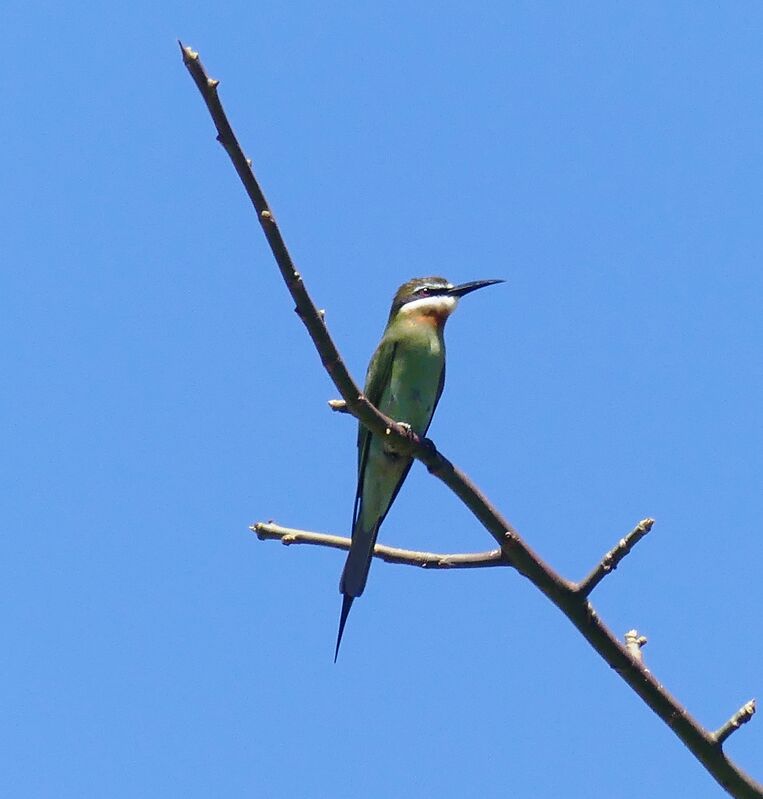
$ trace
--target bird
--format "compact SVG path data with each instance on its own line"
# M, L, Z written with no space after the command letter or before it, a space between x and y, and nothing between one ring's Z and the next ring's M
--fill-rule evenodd
M455 309L460 298L479 289L505 281L498 279L480 280L454 285L444 278L434 276L412 279L401 285L395 294L383 336L371 359L367 370L364 393L368 400L388 417L402 424L421 437L426 435L443 390L445 378L445 354L444 331L446 321ZM412 457L395 452L394 447L359 423L357 442L358 456L357 486L353 510L351 544L339 585L343 598L334 658L336 662L346 623L353 601L362 594L366 584L378 532L412 465Z

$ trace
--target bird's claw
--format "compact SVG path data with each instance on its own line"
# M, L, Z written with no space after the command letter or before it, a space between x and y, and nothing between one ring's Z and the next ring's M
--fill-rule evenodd
M412 444L418 444L427 450L431 456L437 456L438 452L434 443L431 439L416 434L409 423L396 421L397 432L404 436L407 441ZM390 441L385 446L385 451L391 455L400 455L399 447L395 447L394 443ZM391 434L392 428L387 428L387 435Z
M406 438L412 439L414 435L411 425L409 423L398 421L397 426L403 431Z
M395 421L395 431L401 435L409 442L413 443L418 439L410 424L402 421ZM396 446L394 440L388 440L385 444L384 449L387 454L395 456L401 455L400 446ZM386 430L388 437L393 431L391 427ZM403 451L406 449L403 446Z

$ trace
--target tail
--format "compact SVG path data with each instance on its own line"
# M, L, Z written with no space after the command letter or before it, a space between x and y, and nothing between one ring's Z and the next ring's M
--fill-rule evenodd
M343 597L342 609L341 610L339 626L335 650L334 663L336 663L341 642L345 626L354 598L353 596L346 594Z
M375 523L370 530L364 530L359 519L353 531L351 547L345 565L340 582L340 591L343 595L343 599L335 652L334 662L336 662L347 619L354 599L362 594L366 584L379 525Z

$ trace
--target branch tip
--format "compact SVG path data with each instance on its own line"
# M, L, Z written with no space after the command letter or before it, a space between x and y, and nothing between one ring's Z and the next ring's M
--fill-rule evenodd
M652 528L654 520L649 517L640 521L625 537L621 538L617 545L605 554L595 568L577 586L576 591L580 596L587 597L606 575L615 570L619 564L632 550L635 546Z
M735 732L743 725L751 720L756 711L756 700L752 699L744 705L720 728L712 736L720 746Z
M182 41L178 39L178 44L180 47L183 58L184 63L188 64L191 61L196 61L200 58L198 52L193 50L192 47L183 45Z

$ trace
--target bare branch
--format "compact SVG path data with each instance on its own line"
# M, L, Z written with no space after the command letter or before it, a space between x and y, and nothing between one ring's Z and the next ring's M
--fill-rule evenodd
M462 569L491 567L508 565L500 549L483 552L458 554L444 554L415 551L376 544L372 556L389 563L413 566L430 569ZM280 540L284 545L299 544L317 545L342 550L349 550L351 542L350 538L282 527L271 522L265 523L259 522L249 528L262 540Z
M563 578L530 549L511 525L468 478L435 449L432 443L411 433L403 426L381 414L361 392L347 370L329 334L321 314L308 294L301 275L296 271L271 210L238 143L218 97L218 81L208 78L197 52L180 44L183 61L201 94L218 131L218 140L226 150L249 196L283 278L324 366L351 413L375 435L389 436L396 450L419 460L460 498L498 543L504 559L528 579L559 608L599 654L672 730L723 788L733 796L763 798L763 788L726 757L713 734L704 729L655 679L604 624L577 585Z
M640 522L635 528L619 541L616 547L605 554L600 562L585 579L578 584L577 593L586 598L608 573L615 570L623 559L633 548L652 528L654 520L649 517Z
M722 744L726 739L743 725L750 721L756 711L756 702L753 698L743 706L720 728L712 735L718 743Z

